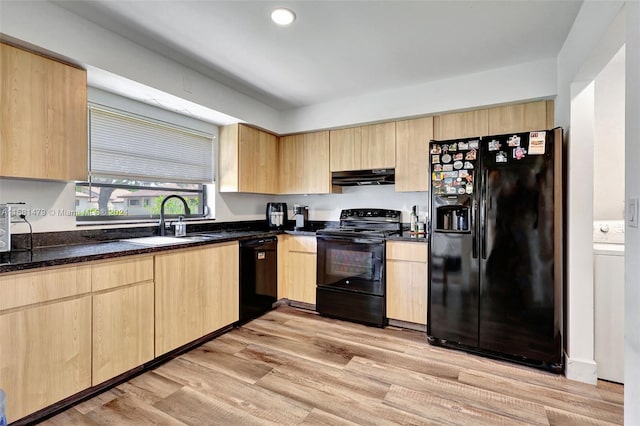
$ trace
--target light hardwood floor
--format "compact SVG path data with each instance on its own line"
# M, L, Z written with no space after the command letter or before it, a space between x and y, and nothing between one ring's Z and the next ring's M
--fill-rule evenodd
M311 312L287 307L281 307L187 353L46 421L45 425L109 425L178 424L201 425L266 424L381 425L391 424L434 425L446 424L477 425L483 424L584 425L623 424L623 386L604 382L593 386L567 380L563 377L521 366L431 346L426 341L424 333L390 327L380 329L324 318Z

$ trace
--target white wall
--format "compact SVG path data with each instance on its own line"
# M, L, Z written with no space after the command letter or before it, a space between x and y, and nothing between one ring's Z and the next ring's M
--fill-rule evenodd
M625 230L625 385L624 397L625 424L632 425L640 425L640 284L640 228L631 228L627 226ZM640 2L630 1L625 5L626 25L626 120L625 124L626 128L626 165L625 194L627 199L640 198L640 128Z
M593 220L623 220L624 216L625 142L625 49L623 46L596 78L594 100L595 104L594 133L594 173Z
M163 91L195 103L269 129L277 130L280 125L280 117L278 111L195 71L128 40L47 1L20 0L22 1L2 1L0 19L0 31L4 34L70 59L75 62L85 66L89 65ZM190 91L184 91L184 77L190 78L192 84Z
M355 124L430 114L455 110L468 109L532 99L552 98L556 92L556 61L551 59L490 70L438 81L329 102L291 110L283 113L281 133L289 133L350 125Z
M567 367L566 372L567 377L577 380L594 383L597 379L593 345L594 337L593 310L593 252L592 248L593 192L593 98L586 101L591 102L591 110L581 102L583 96L592 96L592 90L584 91L620 48L624 42L624 15L620 13L624 2L584 2L568 36L558 56L558 85L555 105L556 123L564 128L569 142L568 165L567 259L568 325L566 340ZM574 100L577 115L573 116L572 104ZM573 125L581 126L574 130Z
M594 350L594 301L593 278L592 232L582 232L583 228L591 230L593 213L593 186L580 192L574 189L593 182L594 108L594 82L585 86L581 83L573 83L571 90L572 99L571 106L571 135L568 153L568 183L570 204L569 205L567 231L569 235L567 296L569 301L567 316L568 326L567 330L568 338L565 350L568 355L566 374L568 378L595 384L598 376ZM588 248L589 256L583 256L583 251L574 248ZM571 267L579 262L579 268Z

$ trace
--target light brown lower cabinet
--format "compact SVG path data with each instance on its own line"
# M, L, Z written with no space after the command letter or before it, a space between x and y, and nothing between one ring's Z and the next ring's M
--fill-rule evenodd
M426 325L427 319L427 278L428 247L426 243L393 241L388 241L386 247L387 289L386 295L387 317L391 319Z
M159 356L234 322L239 319L239 250L238 241L211 246L174 251L155 256L155 356Z
M153 256L135 256L92 264L92 361L92 384L96 385L101 383L153 359L154 355L154 283Z
M88 268L83 266L59 268L49 268L35 272L25 272L0 276L0 297L3 306L0 310L0 386L7 394L7 420L12 422L91 386L91 300Z
M316 243L316 238L313 236L280 235L278 241L278 266L279 270L278 289L278 298L286 298L295 301L316 305L316 254L317 250Z

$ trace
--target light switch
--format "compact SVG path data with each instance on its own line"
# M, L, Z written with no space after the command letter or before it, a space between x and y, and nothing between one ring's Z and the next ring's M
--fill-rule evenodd
M627 225L630 227L638 228L639 216L639 198L630 198L627 202Z

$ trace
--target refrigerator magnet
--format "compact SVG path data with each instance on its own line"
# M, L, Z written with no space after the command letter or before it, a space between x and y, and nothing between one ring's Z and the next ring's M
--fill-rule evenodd
M453 165L451 164L444 164L442 170L445 172L453 171Z
M432 180L437 181L441 181L443 178L443 174L439 172L434 172L432 175Z
M469 148L470 149L478 149L479 145L479 141L477 140L473 140L468 142Z
M507 143L509 147L519 147L521 138L519 136L515 135L512 135L507 141Z
M458 173L459 177L463 178L467 178L468 175L469 177L469 172L466 170L460 170Z
M463 160L464 156L464 154L462 153L456 153L458 154L454 154L453 159L455 161Z
M465 188L466 195L467 194L472 194L473 190L473 185L469 184L467 184Z
M517 147L517 148L513 150L513 158L517 159L515 160L520 160L525 157L526 153L526 151L525 149L521 147Z
M457 143L453 143L449 145L449 151L457 151L458 147L457 148Z
M508 161L508 157L506 153L507 152L501 151L496 154L496 162L499 163L505 163Z
M496 139L489 141L488 146L489 151L496 151L500 149L501 147L501 145Z
M461 188L457 188L459 189L457 190L459 195L465 194L466 189L463 187L459 187Z
M453 195L457 194L457 188L453 187L446 187L446 194L449 195Z
M432 155L432 164L435 164L440 163L440 155Z
M440 164L435 164L433 168L433 171L439 172L442 171L442 165Z
M461 161L455 161L453 165L454 169L459 170L463 168L463 162Z
M441 147L438 145L433 145L431 149L431 154L440 154L441 152Z
M443 154L441 159L443 163L450 163L452 160L452 156L449 154Z
M465 142L459 142L458 145L458 149L461 150L468 150L469 148L469 144Z
M465 161L464 164L464 169L469 170L474 169L473 163L472 163L469 161Z
M455 178L459 177L459 172L457 171L451 171L447 172L443 172L443 177L446 178Z
M530 132L528 151L529 155L545 155L546 136L546 132Z
M476 160L477 152L474 148L473 150L469 151L465 156L465 160Z

